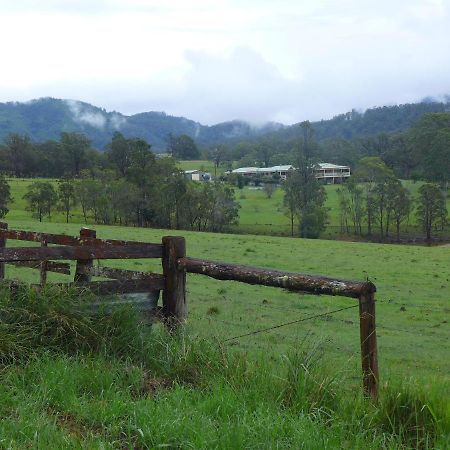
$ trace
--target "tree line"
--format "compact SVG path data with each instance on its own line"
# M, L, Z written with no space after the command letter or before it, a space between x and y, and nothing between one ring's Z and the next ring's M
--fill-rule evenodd
M46 217L50 219L55 211L63 212L68 223L76 208L80 209L86 223L92 221L99 224L114 224L207 231L223 231L237 220L239 206L234 197L234 189L220 182L201 184L187 180L182 172L177 168L175 159L171 157L158 158L151 150L151 146L143 139L127 139L117 132L101 159L88 162L89 146L85 137L74 133L63 133L58 146L63 152L59 159L65 163L60 169L67 169L56 185L48 181L36 181L30 184L24 197L28 209L35 218L41 221ZM7 142L11 166L14 174L23 176L26 172L26 158L13 158L12 155L31 155L18 150L31 149L29 141L23 137L12 136ZM0 205L6 214L11 197L8 185L4 177L0 184ZM1 195L3 186L5 193Z
M444 230L448 223L448 212L446 206L446 191L432 183L423 184L418 191L419 195L414 203L409 191L379 157L366 157L361 160L351 178L337 190L341 233L363 235L363 223L366 227L368 236L374 235L376 230L379 237L383 240L389 237L393 230L399 243L401 227L407 225L416 205L415 212L417 222L430 240L434 231Z
M404 179L422 180L443 185L448 185L450 178L450 112L424 114L413 127L403 132L391 133L382 133L377 135L347 139L343 137L331 137L316 142L315 158L319 161L347 165L354 169L362 158L369 157L378 157L391 169L397 178ZM303 138L300 126L296 132L296 137L290 140L282 139L276 135L267 136L257 140L236 142L232 145L219 145L205 152L205 156L214 163L216 167L222 166L226 168L259 166L266 167L281 164L295 164L297 160L297 154L296 147ZM354 116L349 116L346 120L352 121Z
M42 177L47 178L59 178L64 176L79 177L83 170L105 169L118 170L123 177L132 162L133 155L139 153L141 147L150 149L148 142L140 138L127 139L119 132L114 133L110 143L106 147L105 152L100 152L92 148L90 140L83 133L69 132L62 132L59 140L50 140L43 142L32 142L28 136L16 133L8 134L0 148L0 165L1 173L20 178ZM200 152L193 139L185 135L176 136L168 135L167 152L173 157L179 159L195 159L200 157Z

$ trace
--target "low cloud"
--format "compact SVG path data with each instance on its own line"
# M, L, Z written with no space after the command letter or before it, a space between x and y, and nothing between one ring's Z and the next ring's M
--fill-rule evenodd
M67 103L73 115L73 119L77 122L81 123L85 123L94 127L100 129L104 128L107 122L107 118L101 113L92 111L87 111L81 102L71 100L67 100Z
M112 128L116 130L118 130L126 123L126 119L124 116L117 114L111 114L113 115L109 118L109 122Z

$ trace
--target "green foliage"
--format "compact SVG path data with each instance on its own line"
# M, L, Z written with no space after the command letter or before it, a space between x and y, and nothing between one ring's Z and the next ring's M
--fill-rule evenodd
M67 224L69 220L70 211L77 205L78 201L76 194L74 181L70 179L66 178L59 181L57 194L58 196L58 209L65 213L66 219Z
M11 196L10 186L8 182L6 181L5 177L0 175L0 218L4 218L7 214L9 212L8 205L12 200L13 200Z
M46 215L51 219L51 212L57 201L57 194L52 184L48 182L37 181L29 185L26 193L23 197L27 204L26 209L31 212L33 217L38 218L41 223L44 215Z
M445 201L445 197L438 187L432 184L424 184L419 189L419 196L417 210L416 214L419 222L421 223L422 227L426 234L427 239L431 239L432 229L438 226L442 228L447 224L448 218L448 213Z
M450 179L450 113L444 113L425 114L411 131L413 143L413 147L416 153L419 164L419 169L427 181L442 183L448 183Z
M5 153L6 165L5 170L12 173L17 177L21 177L34 172L35 158L31 141L27 135L21 135L17 133L10 133L5 139Z
M84 134L71 132L72 133L65 132L61 132L61 144L62 150L67 158L68 166L72 176L79 176L82 169L85 168L87 161L87 152L90 147L90 141Z
M194 141L190 136L186 135L174 136L170 135L169 140L168 149L171 156L178 159L191 160L199 159L200 153Z
M326 193L323 187L319 183L315 175L315 161L314 156L317 150L317 146L313 139L313 130L308 122L303 122L301 125L303 132L303 139L298 144L296 150L296 161L295 165L296 169L290 173L283 185L285 191L284 204L288 210L291 217L291 224L293 228L294 215L298 216L300 227L300 237L313 238L318 238L320 234L325 228L327 213L324 205L326 198Z

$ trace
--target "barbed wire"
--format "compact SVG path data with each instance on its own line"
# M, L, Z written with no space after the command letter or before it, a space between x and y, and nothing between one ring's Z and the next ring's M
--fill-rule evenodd
M270 331L276 329L297 323L298 323L333 314L346 310L358 307L360 306L357 304L350 306L346 307L319 314L314 315L291 321L269 327L263 329L255 330L251 332L232 337L223 340L223 342L226 342L238 339L244 337Z

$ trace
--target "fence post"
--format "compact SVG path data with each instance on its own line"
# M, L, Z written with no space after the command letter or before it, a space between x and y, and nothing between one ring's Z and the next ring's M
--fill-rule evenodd
M378 395L378 388L379 376L378 369L377 346L375 314L375 296L374 292L366 292L360 295L359 300L360 330L361 354L363 378L363 386L366 393L375 400Z
M2 262L0 264L0 280L4 279L5 277L5 264L6 263ZM5 248L6 246L6 237L0 235L0 248ZM0 222L0 230L8 230L8 224L3 222Z
M87 282L91 281L91 276L86 271L93 267L93 258L84 260L77 260L76 269L75 271L74 282ZM83 245L83 239L88 238L96 238L96 231L86 228L82 228L80 231L80 235L81 245Z
M46 260L42 260L40 264L40 283L41 287L44 287L46 283L47 279L47 262ZM41 243L41 247L47 247L47 242L44 240L42 240Z
M163 272L165 279L165 287L163 291L163 311L167 326L171 329L175 328L185 323L187 315L186 292L186 275L185 271L178 268L177 260L186 256L186 245L184 237L166 236L162 238L163 250L162 264L163 268Z

